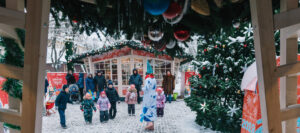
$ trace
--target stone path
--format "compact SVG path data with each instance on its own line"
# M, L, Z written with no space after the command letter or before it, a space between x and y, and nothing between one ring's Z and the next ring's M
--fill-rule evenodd
M103 123L103 124L99 122L99 112L94 113L93 120L93 124L87 126L84 121L83 114L79 108L81 106L77 104L73 105L68 105L68 109L66 111L66 118L68 129L61 129L59 121L59 114L57 113L49 117L43 117L43 133L101 133L141 133L145 132L144 127L146 123L141 123L139 120L139 115L141 112L141 105L136 105L136 117L128 116L127 111L127 104L123 103L117 104L117 108L118 112L116 118L113 120L109 120L108 123ZM165 115L163 118L159 118L155 123L155 129L154 133L213 133L211 130L202 128L194 122L196 116L194 111L193 113L189 107L188 108L183 100L179 100L172 103L171 104L167 103L165 109Z

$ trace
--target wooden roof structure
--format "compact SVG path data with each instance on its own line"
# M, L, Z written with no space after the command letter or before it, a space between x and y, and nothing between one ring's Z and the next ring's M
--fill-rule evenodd
M298 6L298 0L280 0L281 12L274 15L272 11L272 0L250 0L252 20L254 31L254 35L258 77L263 124L263 132L266 133L270 132L275 133L285 132L290 133L296 133L296 118L300 116L300 105L296 105L297 99L296 93L297 89L297 79L293 74L300 72L300 62L297 61L297 42L300 26L300 9ZM23 101L14 100L10 100L10 109L0 109L0 121L16 125L21 125L21 133L41 133L42 125L43 88L44 82L46 51L48 28L48 24L50 5L50 0L27 0L26 14L24 11L24 0L6 0L6 8L0 7L0 30L10 36L16 38L13 32L15 27L21 28L26 30L25 47L25 59L24 68L16 67L5 64L0 64L0 75L3 76L23 80ZM274 30L281 30L281 56L281 65L277 67L275 57ZM277 81L281 77L280 90L280 95L278 90L279 86ZM92 0L84 0L89 2Z

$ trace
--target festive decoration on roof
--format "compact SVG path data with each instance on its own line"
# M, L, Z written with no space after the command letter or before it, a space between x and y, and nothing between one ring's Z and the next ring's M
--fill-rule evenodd
M156 55L168 55L166 52L162 51L155 50L154 48L150 47L146 47L142 46L140 42L132 41L124 41L122 42L118 42L112 45L108 46L104 48L101 48L97 50L93 50L82 54L78 54L71 56L67 59L69 63L70 62L80 62L80 60L87 57L96 55L100 55L116 49L120 49L127 46L128 47L132 49L138 50L142 50L150 53L154 53ZM174 58L185 59L183 62L180 62L183 64L187 62L192 60L193 58L192 56L184 53L178 53L175 55L169 55Z

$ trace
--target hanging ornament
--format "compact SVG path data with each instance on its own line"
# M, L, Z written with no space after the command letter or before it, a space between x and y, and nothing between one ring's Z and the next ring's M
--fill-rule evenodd
M222 8L223 6L223 0L214 0L214 1L217 6L217 7Z
M201 68L204 70L207 68L205 66Z
M209 16L210 15L210 11L209 6L207 0L192 0L191 3L191 8L196 12L200 14L205 16Z
M143 2L144 8L146 11L152 15L160 15L165 12L168 8L170 3L170 0L144 0Z
M155 41L159 41L163 38L164 34L161 29L158 25L152 25L154 26L150 26L148 30L148 36L150 40Z
M179 41L183 41L187 40L190 36L190 32L189 31L186 27L182 26L179 26L175 28L174 33L174 37Z
M221 46L224 48L227 46L223 45Z
M247 46L247 44L244 44L245 49Z
M79 22L75 19L74 19L71 21L75 24L77 24Z
M170 40L168 44L167 43L166 48L171 49L173 49L175 47L176 43L176 41L174 40Z
M167 18L168 19L172 19L179 15L182 11L182 6L177 2L172 2L169 6L167 10L163 13L163 17Z
M238 29L240 26L240 22L234 22L233 25L234 28Z
M207 49L204 49L204 52L207 52Z
M181 21L183 17L187 10L188 6L188 4L189 0L185 0L184 4L184 8L182 10L182 6L177 2L172 2L166 12L163 13L163 17L166 22L172 25L177 23Z

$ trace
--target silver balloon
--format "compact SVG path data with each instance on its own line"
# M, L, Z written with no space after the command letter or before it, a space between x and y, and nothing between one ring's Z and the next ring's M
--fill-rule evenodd
M174 40L170 40L170 42L165 46L169 49L173 49L175 47L176 43L176 41Z
M164 35L164 33L158 30L152 30L154 31L149 30L148 32L148 36L150 40L154 41L158 41L162 39Z

